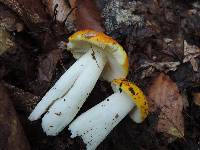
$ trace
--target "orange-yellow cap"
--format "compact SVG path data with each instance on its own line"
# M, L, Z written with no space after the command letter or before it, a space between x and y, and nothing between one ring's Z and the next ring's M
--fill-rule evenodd
M123 79L115 79L117 80L113 80L111 85L112 85L113 90L116 92L120 91L121 92L123 91L125 93L129 96L136 106L133 109L129 114L132 120L133 120L137 123L140 123L147 117L148 113L148 104L147 100L145 96L138 86L137 87L134 83L127 81L129 80Z
M108 61L102 73L103 80L104 79L110 81L114 79L122 78L126 78L126 77L128 73L128 58L126 53L122 46L116 41L110 37L101 32L98 32L94 30L82 30L75 33L69 37L69 41L67 45L67 49L71 52L76 59L80 57L94 46L104 51L107 57Z

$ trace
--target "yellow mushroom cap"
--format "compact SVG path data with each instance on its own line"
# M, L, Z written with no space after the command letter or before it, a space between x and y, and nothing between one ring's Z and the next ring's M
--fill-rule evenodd
M108 81L112 81L113 79L124 78L127 76L128 72L128 58L126 53L122 46L116 41L110 37L101 32L99 32L92 30L82 30L75 33L69 37L69 41L67 45L67 49L73 54L74 58L78 59L80 57L93 47L96 48L100 49L104 51L108 61L102 73L103 80L104 79Z
M128 95L134 103L136 106L129 114L132 120L133 120L137 123L140 123L147 117L148 113L148 104L147 100L145 96L138 86L137 87L134 83L127 81L129 80L123 79L115 79L117 80L113 80L111 86L112 84L113 91L118 92L118 91L122 92L122 91Z

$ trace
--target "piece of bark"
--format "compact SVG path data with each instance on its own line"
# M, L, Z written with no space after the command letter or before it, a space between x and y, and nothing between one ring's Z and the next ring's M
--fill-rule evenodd
M178 138L176 137L182 138L184 135L184 120L182 112L183 108L183 104L182 97L180 94L176 84L166 75L162 73L157 77L155 78L152 84L149 88L148 93L150 112L156 112L159 114L158 117L158 121L156 127L156 131L162 133L167 137L174 138Z
M1 105L0 114L0 149L3 150L30 150L30 147L23 130L21 125L17 117L17 115L13 106L11 102L8 94L6 90L3 86L4 85L0 84L0 107Z

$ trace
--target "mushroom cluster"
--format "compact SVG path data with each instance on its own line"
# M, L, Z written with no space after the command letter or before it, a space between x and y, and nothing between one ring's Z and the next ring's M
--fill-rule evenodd
M87 111L82 114L78 117L69 125L69 129L71 132L71 137L73 138L77 136L80 136L85 144L86 144L87 150L94 150L105 138L118 123L129 113L131 119L137 123L141 123L148 115L148 106L147 101L143 93L135 84L128 81L124 79L119 79L117 80L113 80L111 85L115 93L110 96L103 101Z
M80 136L85 144L86 144L87 150L94 150L106 137L117 124L129 113L130 118L137 123L141 123L148 115L148 105L144 94L135 84L125 79L128 73L128 60L127 55L123 48L115 40L101 32L99 32L92 30L83 30L75 33L69 37L69 42L66 44L68 52L69 50L77 60L60 78L50 90L45 95L30 115L29 120L33 121L39 119L44 114L42 121L42 128L47 135L55 136L70 123L68 130L71 132L71 138L78 136ZM82 114L72 121L93 89L99 77L111 83L114 93L104 100L92 108Z
M65 45L67 45L67 50L70 51L77 60L60 78L55 84L45 95L42 99L37 105L29 117L29 120L33 121L38 119L44 114L42 121L42 127L44 131L48 135L55 136L67 126L73 119L76 115L91 92L100 76L105 80L110 82L115 79L126 78L128 71L128 58L126 53L122 47L114 40L110 37L101 32L99 32L92 30L83 30L75 33L69 37L69 42Z

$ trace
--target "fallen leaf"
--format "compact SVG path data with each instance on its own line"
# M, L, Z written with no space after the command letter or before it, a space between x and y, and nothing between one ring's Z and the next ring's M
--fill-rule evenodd
M4 7L4 5L0 5L0 26L4 27L6 30L10 31L14 31L21 32L24 28L23 22L19 19L17 15L7 8Z
M6 83L4 83L4 85L8 91L12 100L13 104L16 109L17 110L22 111L28 114L32 112L32 111L35 107L39 101L40 99L39 97L32 94L28 92L25 92L25 91L14 86Z
M166 73L169 71L175 71L176 70L178 65L180 65L180 62L155 62L149 63L151 62L146 62L142 65L140 66L143 67L147 67L151 66L160 71L164 71Z
M60 35L62 32L62 36L66 34L67 33L64 26L61 24L53 24L53 19L49 19L49 15L45 10L45 5L43 5L42 1L38 1L30 0L29 1L25 0L0 0L0 2L7 6L8 7L14 12L18 15L18 16L24 23L29 30L29 34L40 44L41 49L46 52L57 48L57 42L61 40L61 38L64 38ZM61 32L57 32L61 30L63 31Z
M191 64L193 68L193 70L197 72L199 67L198 64L197 60L195 58L191 58L190 61Z
M190 62L192 66L194 71L198 71L198 64L196 60L194 59L200 55L200 48L195 45L192 45L188 44L186 40L184 40L184 54L185 58L183 60L184 63L189 62Z
M142 72L141 79L143 79L147 77L150 77L155 70L155 68L151 66L143 71Z
M166 73L170 71L175 71L180 64L180 62L151 62L145 61L144 64L141 65L140 68L141 69L143 70L141 75L141 79L143 79L147 77L150 77L156 69L157 70L162 71Z
M23 31L24 27L25 26L21 23L16 23L15 28L16 26L16 31L19 32Z
M8 93L1 83L0 85L0 107L1 105L0 114L0 149L3 150L3 149L8 150L30 150L30 147L25 135L22 127L16 113L9 96Z
M200 106L200 93L192 93L194 103L199 106Z
M197 0L197 3L193 3L193 8L187 9L185 12L181 13L185 16L181 19L180 25L178 26L180 26L182 31L184 31L184 33L189 34L196 36L200 36L200 27L199 20L200 18L199 3Z
M97 7L95 3L95 1L91 0L76 0L76 7L75 12L77 29L79 30L84 29L92 29L98 31L104 32L104 28L102 26L102 20L100 14L100 12Z
M179 91L176 84L166 75L162 73L157 77L156 77L149 89L148 92L148 96L150 107L150 111L153 112L157 112L158 114L158 121L156 127L155 127L157 132L161 132L162 133L166 136L170 136L176 138L176 137L181 138L184 136L184 120L182 112L183 108L183 104L182 97L179 93Z
M186 92L183 92L182 94L183 106L184 110L186 110L189 106L188 96Z
M42 24L47 23L47 16L42 6L42 3L39 1L29 0L27 4L27 1L25 0L0 0L0 2L4 4L10 8L12 10L19 15L24 22L24 23L28 25L28 27L33 27L37 24Z
M76 7L76 1L78 0L68 0L69 3L71 7L72 8Z
M129 75L130 77L130 74L134 74L134 80L138 81L142 79L148 79L145 77L151 77L155 75L155 73L161 71L161 72L170 73L176 71L180 66L182 61L181 61L183 57L183 39L181 35L176 35L176 36L172 38L164 37L156 39L148 38L147 37L143 39L137 40L130 34L126 39L127 44L126 44L128 52L128 56L132 59L129 60L130 68Z
M12 41L10 33L7 31L6 30L4 27L0 26L0 55L4 53L4 52L10 48L15 46L15 43Z
M178 84L179 89L183 90L186 89L193 87L199 84L200 82L200 71L195 72L193 69L192 65L188 63L183 63L185 64L181 64L175 72L171 73L170 72L170 77L175 81L176 81L177 86Z
M47 54L40 56L39 61L38 75L38 79L39 81L43 81L50 82L51 80L56 67L56 65L60 59L61 57L61 53L60 49L56 49L51 51Z
M75 27L74 23L75 19L75 16L73 12L73 8L70 8L70 7L65 0L43 0L43 3L46 5L47 9L51 16L53 20L63 23L65 23L65 25L69 32L75 31Z
M188 44L186 40L184 40L184 55L185 57L183 62L188 62L192 56L195 57L199 55L200 55L200 48L195 45L192 45Z
M55 21L56 20L60 22L63 22L66 18L68 13L70 10L69 6L67 5L66 4L64 0L58 0L60 1L54 0L44 0L43 3L46 4L48 10L52 17L55 17Z

